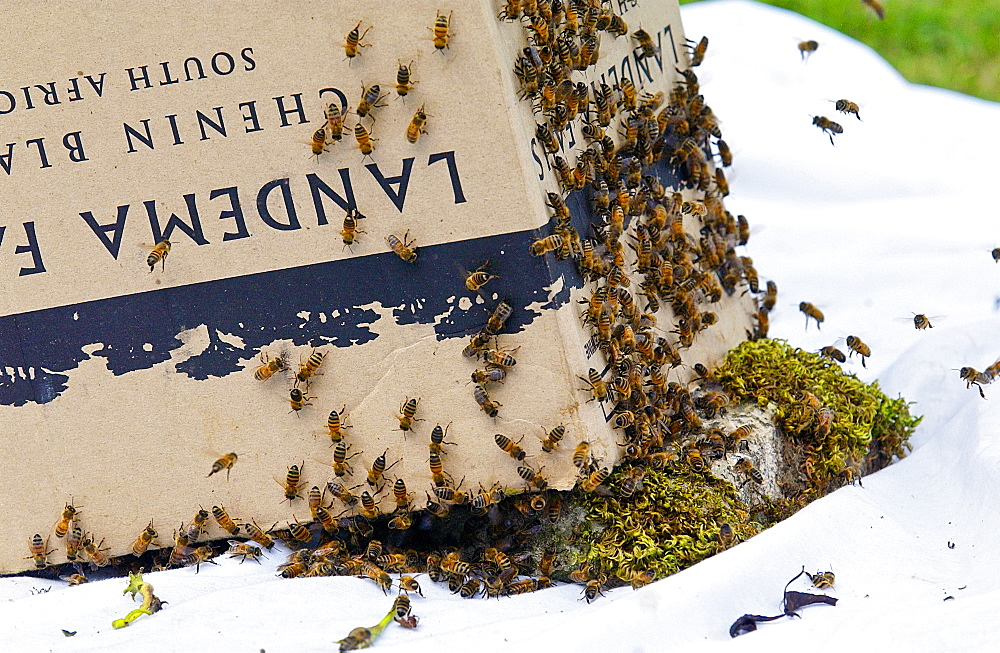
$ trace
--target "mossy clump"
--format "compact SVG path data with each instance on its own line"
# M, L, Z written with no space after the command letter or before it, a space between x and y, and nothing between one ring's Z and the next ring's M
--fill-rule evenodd
M586 532L581 534L581 540L590 540L588 545L576 554L575 563L591 566L594 571L629 582L640 572L650 570L659 580L712 555L733 542L750 538L764 527L750 520L747 508L737 497L732 484L709 474L697 473L685 468L646 470L641 489L628 499L615 497L623 480L629 476L629 465L623 465L616 470L608 482L611 496L576 491L574 501L587 510ZM726 533L720 534L723 524L727 524L731 538Z
M911 447L907 441L922 417L911 415L907 404L902 398L890 399L880 390L877 382L866 384L818 354L791 347L783 340L766 339L745 342L729 352L716 377L736 400L756 402L760 407L774 406L776 424L790 439L790 444L800 455L785 458L797 460L800 470L797 486L806 502L822 496L844 484L888 465L894 457L903 458ZM825 424L824 417L833 417Z

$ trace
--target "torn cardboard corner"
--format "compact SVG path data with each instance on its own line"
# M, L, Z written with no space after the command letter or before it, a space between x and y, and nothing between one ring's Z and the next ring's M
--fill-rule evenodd
M612 378L610 334L580 323L579 305L608 281L585 280L561 246L539 256L550 233L547 192L566 197L577 233L596 242L608 228L590 189L561 192L556 155L575 167L585 146L583 113L542 143L537 125L552 111L536 114L514 69L529 43L523 24L497 20L498 6L467 0L410 3L407 13L385 0L359 2L258 3L236 12L185 2L156 6L113 1L100 13L80 14L66 1L52 7L71 22L56 34L28 7L9 10L7 34L34 34L33 54L10 61L0 92L0 124L8 135L0 241L0 418L5 427L2 517L12 527L0 533L0 569L7 574L31 567L27 547L35 532L49 539L51 565L68 559L59 517L67 503L80 508L72 523L117 556L126 555L151 519L162 546L203 507L224 509L237 523L280 524L306 517L308 490L334 480L356 495L367 490L384 513L395 507L391 483L403 478L415 510L435 487L429 446L435 425L446 429L440 457L444 482L472 493L502 487L570 489L579 477L572 450L586 440L596 469L617 463L624 432L608 424L626 412L623 403L592 401L578 379L591 369ZM620 19L652 36L654 55L629 35L599 31L597 60L568 76L590 90L631 79L639 94L669 94L686 58L676 2L619 3ZM678 324L665 298L642 300L632 234L619 239L631 296L657 320L648 335L678 347L686 365L665 370L671 381L688 382L694 362L712 366L752 328L753 296L733 288L700 310L715 319ZM472 336L487 329L501 300L513 309L486 347L514 357L500 384L484 356L463 356ZM698 214L679 214L692 271L706 280ZM705 193L677 180L668 160L642 170L692 202ZM630 135L624 108L605 131L618 146ZM562 441L545 452L542 441L559 425L566 427ZM412 76L404 98L395 92L401 63ZM238 458L225 472L210 474L214 462L232 452ZM155 243L170 241L167 257L146 264ZM349 34L361 18L362 41L348 58ZM477 270L492 278L473 291L466 285ZM381 459L385 477L371 485L365 479ZM643 219L641 209L622 225L631 234ZM291 466L299 468L300 485L286 488ZM205 537L225 537L227 532L211 521ZM471 378L477 369L489 376L478 391ZM428 30L447 12L447 32ZM338 114L345 119L340 140L333 138ZM525 452L518 461L507 440Z

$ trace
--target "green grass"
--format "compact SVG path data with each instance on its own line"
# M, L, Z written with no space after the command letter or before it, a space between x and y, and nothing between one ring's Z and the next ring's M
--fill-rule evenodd
M1000 0L884 0L885 20L881 21L859 0L765 0L764 3L794 11L833 28L872 47L911 82L947 88L994 101L1000 101ZM697 0L680 0L680 4L688 4Z

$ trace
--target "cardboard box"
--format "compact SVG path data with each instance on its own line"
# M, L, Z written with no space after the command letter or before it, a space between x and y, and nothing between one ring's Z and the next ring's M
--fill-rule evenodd
M530 465L561 490L575 485L572 448L585 439L602 466L618 461L620 433L606 425L613 406L589 402L577 376L607 366L580 320L577 301L592 292L569 261L529 254L530 243L550 233L546 192L560 192L550 162L534 135L536 118L528 101L520 101L512 64L526 41L525 23L498 20L499 5L469 1L364 2L138 3L115 0L88 9L69 2L9 6L1 39L9 56L0 85L0 280L0 417L4 471L0 480L0 570L7 574L32 567L27 544L35 532L49 538L50 564L64 562L64 543L52 533L66 502L80 507L80 524L115 555L124 555L151 518L163 545L200 507L224 506L235 520L269 525L310 515L304 499L282 500L287 467L302 464L302 493L333 478L327 415L344 407L356 495L376 457L385 451L389 481L378 496L383 512L394 508L390 481L402 477L418 508L431 488L427 441L434 425L449 425L443 468L464 489L525 487L514 461L493 442L499 432L521 443ZM602 33L598 65L572 78L592 85L629 77L641 92L668 92L687 55L675 1L611 2L632 31L641 26L654 37L659 56L641 58L635 40ZM469 375L484 364L461 354L502 298L515 307L497 341L518 358L503 384L488 386L500 414L493 420L476 405ZM752 327L753 296L736 293L715 306L720 322L699 334L683 359L712 365ZM386 98L363 123L375 139L371 156L362 156L352 130L359 117L348 114L342 139L314 157L309 145L330 101L356 110L363 88L378 82ZM289 400L295 374L314 350L327 355L306 390L308 404L294 412ZM579 120L559 136L561 153L573 163L584 143ZM387 235L415 239L418 262L409 265L389 250ZM488 261L494 278L477 294L466 290L463 276ZM364 216L352 248L341 241L345 210L357 208ZM290 366L262 382L253 377L264 356L286 358ZM445 12L451 18L449 48L436 50L432 25ZM394 92L397 67L412 62L413 87L404 100ZM426 108L426 133L410 144L404 136L417 107ZM567 435L554 453L540 451L544 431L564 423ZM399 431L400 407L409 398L420 398L413 430ZM567 200L582 227L591 209L584 191ZM215 460L231 451L240 457L230 471L207 476ZM147 269L152 245L169 238L169 256ZM345 58L345 37L360 22L358 56ZM660 332L670 331L671 311L657 314ZM687 381L691 371L679 366L669 378ZM207 536L226 536L212 521ZM696 241L697 224L684 222Z

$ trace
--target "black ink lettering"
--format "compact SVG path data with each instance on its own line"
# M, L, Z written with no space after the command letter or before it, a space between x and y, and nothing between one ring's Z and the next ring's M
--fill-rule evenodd
M196 111L196 116L198 120L199 129L201 133L201 141L208 140L211 138L206 134L205 128L206 124L224 137L227 136L222 115L222 107L212 107L216 113L218 118L218 123L214 122L199 111Z
M2 245L4 235L6 227L1 225L0 226L0 245Z
M223 51L215 54L212 59L211 63L213 71L220 76L224 76L232 73L235 69L235 61L229 53ZM221 57L228 62L228 69L224 73L217 64L217 60Z
M228 188L212 190L210 193L210 200L223 196L228 196L231 209L222 211L219 216L219 219L235 219L237 228L236 232L227 232L223 234L223 242L250 237L239 198L237 186Z
M35 85L35 87L43 92L43 100L45 104L51 106L60 104L55 86L55 82L51 82L46 85Z
M356 207L355 198L348 168L340 168L339 172L346 199L335 191L314 173L309 173L306 177L309 184L314 206L317 216L317 224L322 227L328 224L326 213L321 194L330 199L345 212Z
M657 34L657 43L659 52L662 53L662 34L669 34L671 47L675 65L679 63L679 59L677 52L671 25L667 25L662 32ZM660 54L657 57L657 62L661 72L663 69L662 62L660 59Z
M34 107L33 103L32 103L29 91L31 87L22 87L21 90L22 90L26 100L26 109L33 109Z
M204 236L196 204L195 193L183 195L192 224L188 224L172 212L165 229L161 230L158 219L155 204L155 199L143 202L149 219L153 240L158 243L165 239L169 240L175 228L188 235L197 245L205 245L210 243Z
M196 65L198 75L198 79L203 79L207 77L206 73L204 71L201 61L196 57L190 57L185 60L183 65L184 67L186 81L193 81L189 67L189 62L194 62Z
M257 209L262 221L271 228L278 230L296 230L301 228L297 216L292 197L288 178L271 181L262 186L257 196ZM276 221L271 215L267 205L267 199L271 192L280 186L288 220L287 224Z
M614 86L619 83L618 72L617 68L612 67L607 70L607 74L614 78L611 85ZM604 75L602 75L602 83L604 83Z
M392 202L399 212L402 212L413 162L415 158L411 157L403 160L402 165L402 171L400 175L395 177L388 177L383 176L376 163L370 163L365 166ZM392 187L398 185L398 191L394 191Z
M319 91L319 96L322 100L323 94L330 93L336 95L340 102L340 109L342 114L347 113L347 99L343 92L336 88L324 88Z
M286 127L291 124L287 119L287 115L297 113L299 117L299 124L303 124L309 122L306 118L304 109L302 103L301 92L291 96L295 101L295 108L285 110L284 101L285 96L280 96L272 98L277 102L279 114L281 121L281 127Z
M5 115L11 113L16 107L16 99L10 92L6 91L0 91L0 97L5 97L8 103L8 108L0 111L0 115Z
M621 65L621 80L628 79L634 81L634 76L632 71L631 60L629 56L623 58Z
M15 248L15 254L31 253L33 260L33 267L29 268L21 268L19 271L19 276L42 273L46 272L41 256L35 231L34 222L25 222L23 225L28 241L28 245L20 245Z
M171 78L169 68L170 62L160 62L164 75L164 80L159 82L159 86L168 85L179 83L180 80Z
M244 48L241 52L241 57L246 63L244 70L248 72L254 70L256 67L256 62L249 55L253 53L252 48Z
M176 120L177 116L176 114L166 115L165 117L170 124L171 129L174 140L173 145L179 145L184 143L181 139L179 133L178 125Z
M106 73L101 73L98 80L93 79L92 75L86 75L85 77L94 89L98 97L102 97L104 80Z
M7 155L0 154L0 165L9 176L11 172L13 149L16 143L7 143Z
M84 212L79 214L103 244L116 261L119 254L125 224L130 205L122 205L117 207L117 218L114 223L103 225L98 222L91 211ZM112 239L107 236L110 231L112 234Z
M153 140L150 132L149 119L145 119L141 121L145 131L145 135L141 134L127 123L123 123L126 137L128 144L128 148L127 153L133 153L137 152L132 139L133 136L150 149L154 149Z
M83 148L80 131L66 133L62 140L64 147L68 150L70 161L77 162L87 161Z
M82 95L79 88L79 79L75 77L69 80L70 87L67 90L67 95L70 102L79 100L83 99Z
M151 88L152 86L149 77L147 66L142 66L138 68L141 72L141 76L137 77L134 73L135 68L128 68L127 71L130 79L131 91L139 90L139 81L141 80L145 84L144 88ZM102 75L102 84L103 82L103 73ZM91 82L93 84L92 79Z
M26 146L33 144L37 146L41 163L40 168L45 169L52 166L48 161L44 146L44 137L41 138L32 139L25 142Z
M259 123L255 106L255 101L250 101L248 102L240 103L238 108L247 108L249 111L249 115L245 113L240 115L245 122L252 122L253 128L245 127L245 132L250 133L262 130Z
M635 64L640 86L644 85L645 83L642 79L643 73L649 82L652 82L652 78L648 59L643 56L641 49L636 48L632 50L631 57Z
M537 144L536 139L532 136L531 143L531 148L530 148L532 157L536 162L539 168L538 178L540 181L544 179L545 175L545 171L541 161L537 154L536 149Z
M455 204L465 203L466 201L462 187L455 157L455 151L448 151L430 155L428 159L428 166L440 160L446 160L452 185Z

